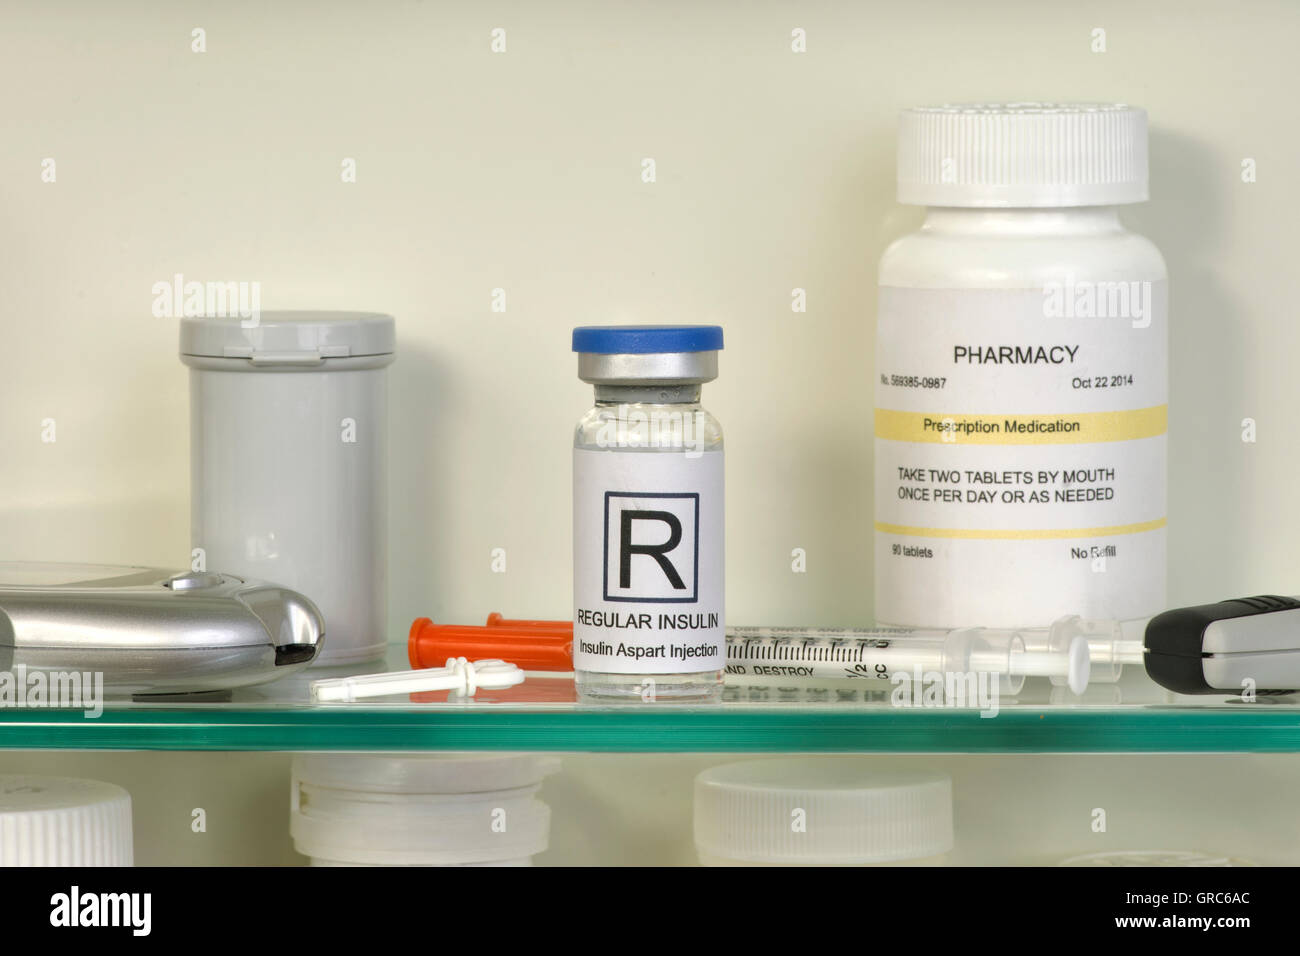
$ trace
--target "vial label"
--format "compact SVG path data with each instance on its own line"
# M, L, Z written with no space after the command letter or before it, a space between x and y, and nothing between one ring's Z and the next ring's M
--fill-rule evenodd
M670 674L721 670L724 666L724 596L723 453L718 451L660 453L574 449L574 667L580 671L622 674Z
M925 289L881 287L878 325L875 439L875 522L876 616L883 623L916 626L1021 626L1048 623L1066 614L1127 620L1155 614L1165 606L1167 347L1165 282L1063 283L1061 289Z

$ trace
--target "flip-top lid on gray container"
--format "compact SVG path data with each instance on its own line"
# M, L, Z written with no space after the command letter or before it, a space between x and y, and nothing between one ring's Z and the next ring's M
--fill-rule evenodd
M354 368L383 366L392 362L395 349L395 322L392 316L376 313L333 311L267 311L254 320L235 317L185 317L180 322L180 352L182 361L188 365L212 369L222 367L211 359L229 360L234 368L267 367L316 367L338 365Z

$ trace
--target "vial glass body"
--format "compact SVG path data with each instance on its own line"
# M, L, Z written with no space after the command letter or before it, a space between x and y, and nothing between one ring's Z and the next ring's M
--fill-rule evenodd
M574 441L575 517L575 679L581 699L616 702L712 702L720 699L723 675L723 436L720 424L699 402L699 385L652 387L598 385L596 403L577 424Z
M1114 206L1029 209L931 208L921 229L894 242L880 260L876 395L875 553L876 617L882 623L918 627L1041 627L1066 614L1123 620L1147 617L1165 605L1166 416L1168 390L1165 262L1152 242L1125 229Z

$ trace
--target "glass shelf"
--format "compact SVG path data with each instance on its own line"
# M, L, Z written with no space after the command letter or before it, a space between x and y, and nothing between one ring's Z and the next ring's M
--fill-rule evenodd
M499 750L513 751L758 753L763 752L958 753L1300 752L1300 697L1263 697L1251 704L1231 697L1178 697L1155 686L1136 668L1118 685L1094 685L1081 700L1043 680L1030 680L1021 695L998 700L996 715L984 716L975 709L894 705L887 682L831 688L800 686L728 686L725 701L717 705L624 705L604 707L576 703L570 677L537 674L510 691L483 693L471 701L449 701L446 693L342 705L312 705L308 697L309 680L342 675L337 671L314 671L212 701L108 701L97 718L76 710L0 709L0 749L132 750L363 751ZM405 667L405 648L395 644L385 668Z

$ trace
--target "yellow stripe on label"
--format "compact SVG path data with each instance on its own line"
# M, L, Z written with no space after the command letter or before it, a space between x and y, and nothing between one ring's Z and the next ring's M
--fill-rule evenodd
M989 414L969 415L911 412L877 408L875 412L875 434L877 438L909 442L929 442L960 445L1024 445L1110 442L1155 437L1167 432L1167 404L1133 410L1052 415L1003 415Z
M908 526L876 522L875 529L880 532L913 537L927 537L1000 540L1089 538L1133 534L1165 527L1168 519L1162 518L1124 525L1066 529L955 529Z

